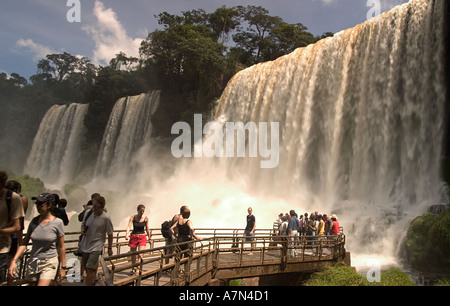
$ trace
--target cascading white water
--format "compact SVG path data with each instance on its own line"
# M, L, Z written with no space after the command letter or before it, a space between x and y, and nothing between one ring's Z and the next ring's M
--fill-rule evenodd
M444 121L446 88L444 66L444 1L413 0L362 24L271 62L256 65L240 72L230 81L221 98L216 116L218 121L247 122L280 122L280 164L275 170L260 169L258 159L229 160L228 171L234 176L244 175L254 188L293 199L302 212L337 213L350 236L348 240L351 250L393 253L409 218L421 213L427 205L439 202L443 196L440 169Z
M132 163L133 160L150 140L152 130L152 126L150 120L157 109L159 104L160 91L152 91L150 93L127 97L120 98L116 103L113 109L104 134L96 165L95 172L95 177L110 177L118 174L122 177L132 173L136 170L136 165Z
M238 228L244 226L247 207L252 206L257 219L257 228L270 228L278 213L294 209L299 213L318 211L322 213L337 213L347 236L346 247L353 253L382 254L393 255L410 219L425 211L426 206L439 202L443 196L440 169L444 121L446 89L444 70L444 0L413 0L407 4L398 7L360 25L271 62L256 65L240 72L230 81L219 102L215 118L220 122L280 122L279 165L272 169L261 169L259 158L192 158L174 162L174 157L148 155L148 148L151 144L151 118L159 104L159 91L119 99L112 112L106 129L95 169L96 177L86 188L91 192L113 191L115 195L107 198L108 213L113 216L116 228L123 228L139 203L148 206L151 227L157 227L178 212L180 206L186 204L191 208L194 227ZM56 126L38 133L28 164L37 176L57 177L49 168L57 163L52 159L53 148L49 145L38 146L62 128ZM49 126L61 121L54 110L53 119L45 118L40 126ZM57 144L62 146L67 137L63 137Z
M83 121L88 109L88 104L81 104L73 103L69 105L55 105L50 108L45 115L41 123L33 142L32 148L26 163L25 172L32 176L42 178L46 183L55 184L62 184L69 183L74 177L79 169L80 164L79 147L85 132Z

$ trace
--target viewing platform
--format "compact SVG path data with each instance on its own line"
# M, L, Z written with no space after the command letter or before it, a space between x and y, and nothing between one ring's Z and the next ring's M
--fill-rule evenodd
M258 277L268 279L279 276L283 277L297 273L309 273L318 271L337 262L345 262L349 265L350 255L345 250L345 236L342 232L338 235L324 236L300 236L295 240L279 236L278 229L256 229L253 242L244 241L244 234L242 229L196 229L196 234L203 239L173 245L173 251L169 253L165 252L166 239L162 235L160 229L151 229L152 239L146 250L131 252L125 237L125 230L114 231L113 256L107 256L106 248L99 264L96 286L185 286L228 285L230 280ZM66 264L68 268L66 279L61 282L61 286L85 286L80 277L80 262L73 252L77 250L79 233L66 233ZM25 272L24 265L29 258L28 251L24 256L19 266L19 276L12 285L21 285L26 283L23 278ZM180 247L184 244L189 244L188 248L182 252ZM136 255L136 263L131 262L131 255ZM138 271L133 274L129 272L134 268Z

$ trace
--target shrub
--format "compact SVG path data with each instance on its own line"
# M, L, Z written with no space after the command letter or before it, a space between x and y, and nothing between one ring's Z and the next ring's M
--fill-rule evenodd
M322 272L314 273L309 280L305 282L305 286L368 286L369 282L353 268L345 265L337 264L332 266L325 268Z
M411 223L407 233L405 244L405 248L408 262L418 270L426 272L442 273L446 274L450 273L450 211L437 215L428 213L414 219Z

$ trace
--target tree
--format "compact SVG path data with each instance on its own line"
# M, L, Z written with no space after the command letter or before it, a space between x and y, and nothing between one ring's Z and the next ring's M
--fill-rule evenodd
M65 52L61 54L53 54L47 55L45 59L40 60L37 65L38 70L38 74L31 77L31 81L42 88L50 89L59 97L64 100L69 100L77 102L83 102L85 95L93 84L96 76L97 68L85 57L77 57Z
M281 23L282 19L276 16L270 16L268 10L260 6L249 6L245 7L239 6L236 8L245 22L249 23L246 31L239 27L237 34L233 35L233 39L239 47L243 48L248 53L254 55L254 63L257 63L261 61L261 54L263 50L269 44L266 38L269 34L272 28Z
M216 35L218 41L221 36L221 42L222 46L228 38L229 33L240 25L240 16L239 11L235 8L228 8L225 6L221 6L223 7L217 9L214 13L209 14L208 18L209 24L212 29Z
M110 60L109 66L113 69L116 70L125 70L130 71L135 67L139 60L138 58L134 57L127 57L127 55L123 52L118 53L120 54L116 54L116 57Z
M193 120L193 113L208 113L213 101L220 95L223 88L223 76L227 66L223 54L226 48L217 41L217 35L209 26L205 24L207 20L201 11L190 11L181 16L175 16L165 13L160 14L159 24L164 24L164 30L156 30L148 35L147 39L142 42L139 54L144 61L146 67L151 67L153 71L157 71L162 91L161 101L159 111L165 116L156 116L160 121L156 124L164 130L170 131L170 125L177 121L188 121Z
M292 52L296 49L300 47L304 47L310 44L315 42L315 37L310 33L305 31L308 29L301 23L294 24L290 24L282 22L272 28L269 35L267 36L266 43L263 50L261 52L261 58L264 60L273 60L281 56L288 54Z

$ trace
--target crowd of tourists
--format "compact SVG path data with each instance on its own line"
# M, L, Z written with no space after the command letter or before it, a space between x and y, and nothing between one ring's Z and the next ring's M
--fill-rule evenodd
M6 283L10 286L17 275L17 264L23 257L31 241L31 247L29 258L26 262L24 279L31 285L44 286L60 282L66 277L66 251L64 239L64 228L69 222L65 209L68 201L59 198L58 194L44 193L32 197L38 213L30 222L25 232L24 217L28 207L28 198L21 193L20 182L9 180L7 172L0 170L0 284ZM114 227L106 209L106 199L96 192L83 206L83 210L78 216L81 226L79 249L73 253L80 258L80 275L87 286L95 285L99 259L105 249L110 257L113 253L112 246ZM280 236L287 237L292 241L303 235L312 236L335 235L341 230L335 214L329 216L316 213L298 215L292 209L289 214L280 214L276 221ZM165 254L173 254L174 244L178 243L183 255L187 257L192 239L203 240L196 233L190 218L191 212L187 206L182 206L179 213L174 215L172 219L162 224L161 233L166 240ZM137 206L137 213L130 216L125 236L132 253L131 260L133 267L136 261L136 251L146 248L147 244L152 245L151 233L148 218L145 214L145 206L141 204ZM244 233L243 241L253 244L256 227L256 218L253 214L253 209L249 206ZM172 255L168 255L165 260L166 265ZM134 274L138 272L133 268L129 273ZM248 255L254 255L251 251Z
M26 263L24 279L32 286L48 286L53 283L59 283L66 277L66 255L64 226L69 222L65 209L67 202L56 194L44 193L30 198L35 203L38 215L31 220L25 234L24 219L28 206L28 199L21 192L21 186L19 182L10 180L6 171L0 171L0 284L11 285L17 274L17 264L23 257L31 240L31 247L29 258ZM112 256L112 237L114 229L110 218L105 212L106 200L96 192L85 205L80 217L81 225L81 233L79 247L79 253L81 261L81 273L86 273L85 282L87 286L94 285L100 256L108 239L108 255Z
M315 245L315 240L325 236L340 234L340 227L337 216L333 213L330 217L326 214L320 214L316 211L310 214L306 213L299 216L294 210L292 210L287 214L280 213L275 223L278 228L278 232L282 239L284 238L285 242L285 246L287 246L288 241L291 246L298 244L299 238L301 236L306 236L309 245ZM296 256L296 249L292 247L289 250L289 256L293 257ZM312 255L318 255L320 250L316 248L316 253Z
M333 213L330 217L326 214L320 214L316 211L310 214L306 213L299 216L293 209L288 213L280 213L276 221L281 236L288 236L292 235L297 236L304 235L311 236L334 235L340 233L340 227L337 216Z

